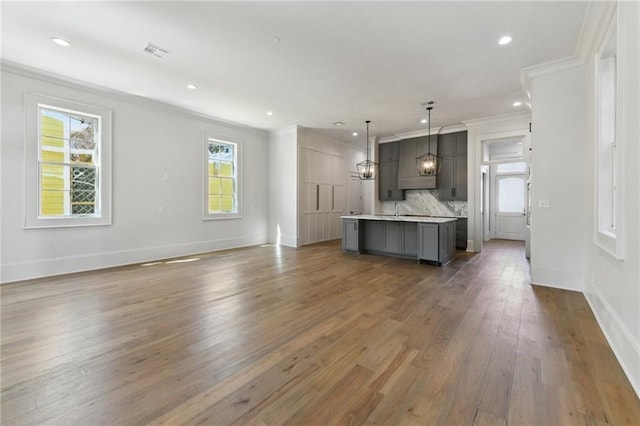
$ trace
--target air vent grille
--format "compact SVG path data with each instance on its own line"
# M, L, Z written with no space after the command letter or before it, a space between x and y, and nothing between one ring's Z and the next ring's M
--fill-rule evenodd
M169 54L170 52L169 50L154 44L150 43L149 42L145 48L144 47L144 52L148 54L159 58L163 58Z

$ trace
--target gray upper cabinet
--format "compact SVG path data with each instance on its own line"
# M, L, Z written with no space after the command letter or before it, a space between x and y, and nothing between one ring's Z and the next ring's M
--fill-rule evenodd
M438 148L437 135L431 135L431 137L426 136L408 139L400 141L400 150L398 180L398 187L401 189L425 189L436 188L436 178L432 176L420 176L416 164L416 158L429 152L436 154Z
M467 201L467 131L459 132L441 135L438 140L438 154L442 159L442 167L439 175L437 179L440 201Z
M379 144L379 161L378 198L382 201L393 201L404 200L404 192L398 186L398 172L399 162L400 142Z

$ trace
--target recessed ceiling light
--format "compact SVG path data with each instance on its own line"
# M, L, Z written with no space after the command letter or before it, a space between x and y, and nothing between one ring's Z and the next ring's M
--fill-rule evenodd
M266 114L270 116L272 116L275 114L271 111L267 111L267 113Z
M332 123L336 126L340 126L344 125L344 122L339 121Z
M71 45L72 44L68 41L64 39L57 37L52 37L51 40L56 44L60 46L66 47L70 47Z
M198 87L193 84L187 84L186 87L187 88L191 90L194 90Z
M516 107L521 106L522 104L522 102L518 101L514 102L513 101L513 106Z
M353 132L352 135L354 136L358 136L358 132Z
M503 36L503 37L499 39L498 43L501 45L505 45L509 44L513 40L511 36Z
M427 119L423 118L420 122L423 124L427 123Z

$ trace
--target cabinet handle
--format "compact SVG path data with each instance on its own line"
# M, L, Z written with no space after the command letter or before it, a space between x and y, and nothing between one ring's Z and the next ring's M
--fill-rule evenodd
M388 198L391 198L392 196L392 190L388 190Z
M456 188L452 188L451 191L451 196L454 197L456 196Z
M336 209L335 208L335 186L332 186L332 210Z
M317 183L316 188L316 210L319 210L319 186Z

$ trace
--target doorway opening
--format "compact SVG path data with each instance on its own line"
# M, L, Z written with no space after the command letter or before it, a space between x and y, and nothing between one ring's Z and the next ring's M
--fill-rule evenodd
M481 187L481 212L483 231L483 242L492 239L502 239L524 241L528 240L528 201L528 175L529 167L527 154L524 141L525 136L517 136L508 138L492 140L483 140L482 145L482 151L483 159L481 167L482 176Z

